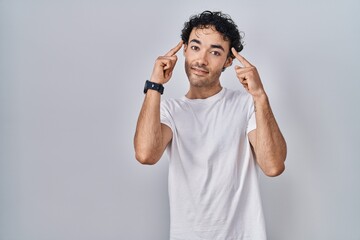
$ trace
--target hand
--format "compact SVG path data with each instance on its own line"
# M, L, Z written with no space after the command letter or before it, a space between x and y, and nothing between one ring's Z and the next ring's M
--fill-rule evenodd
M237 66L236 64L235 69L237 76L241 83L248 92L254 97L258 97L264 94L265 92L259 75L257 70L255 66L254 66L243 57L233 48L231 50L234 55L240 62L243 66L243 67Z
M172 75L172 73L177 61L177 57L176 54L181 48L183 44L183 43L182 39L178 44L167 53L163 56L158 57L155 63L151 77L150 81L157 83L164 84L169 81Z

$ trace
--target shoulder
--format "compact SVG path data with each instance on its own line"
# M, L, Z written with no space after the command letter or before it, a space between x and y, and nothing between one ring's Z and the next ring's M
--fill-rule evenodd
M181 98L165 98L161 100L161 105L166 106L180 105L181 104L184 102Z
M228 100L231 100L236 101L244 105L251 104L253 103L253 100L251 95L247 92L242 90L238 90L228 89L226 87L225 91L224 98Z
M176 110L176 109L183 108L184 104L185 106L185 101L183 99L179 98L170 98L166 99L162 99L161 102L161 109L164 110L172 112Z
M243 90L239 90L227 89L224 95L224 103L227 108L231 109L237 113L243 116L246 116L248 120L249 119L254 111L254 104L252 96L247 92Z

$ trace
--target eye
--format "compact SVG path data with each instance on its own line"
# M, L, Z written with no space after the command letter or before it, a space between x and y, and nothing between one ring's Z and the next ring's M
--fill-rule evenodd
M195 51L198 51L199 49L199 47L197 46L191 46L191 49Z
M210 53L216 56L220 56L221 54L221 53L217 51L213 51Z

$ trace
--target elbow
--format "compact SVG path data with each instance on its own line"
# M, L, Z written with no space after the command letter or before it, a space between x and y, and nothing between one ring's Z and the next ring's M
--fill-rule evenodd
M157 163L158 159L157 159L151 154L147 154L136 152L135 155L136 160L140 163L144 165L155 165L153 164Z
M274 158L267 159L267 161L263 161L264 163L268 163L262 166L264 166L263 171L266 176L271 177L276 177L282 174L285 170L285 157L276 157L278 158L272 157Z
M134 143L135 159L140 163L144 165L153 165L161 158L157 156L151 148L144 146L146 144L137 143L135 138Z
M267 168L264 172L266 176L271 177L276 177L282 174L285 170L285 164L281 164L280 166L272 167L268 169Z
M287 153L286 152L286 147L285 150L277 155L278 156L272 156L268 161L272 163L270 167L269 165L264 172L267 176L272 177L276 177L282 174L285 170L285 162Z

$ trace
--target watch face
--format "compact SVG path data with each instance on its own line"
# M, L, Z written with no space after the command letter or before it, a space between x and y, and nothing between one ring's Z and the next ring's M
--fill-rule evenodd
M156 90L157 91L162 94L164 89L164 87L160 84L155 83L151 82L148 79L145 83L144 89L144 93L146 93L148 89Z

